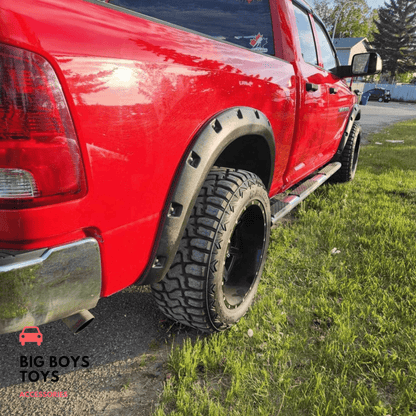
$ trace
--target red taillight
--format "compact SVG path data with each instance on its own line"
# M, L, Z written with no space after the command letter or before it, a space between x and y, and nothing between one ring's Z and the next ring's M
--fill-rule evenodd
M56 75L51 65L42 57L29 51L5 45L0 45L0 209L17 209L55 203L84 196L86 189L85 176L78 142L67 104Z

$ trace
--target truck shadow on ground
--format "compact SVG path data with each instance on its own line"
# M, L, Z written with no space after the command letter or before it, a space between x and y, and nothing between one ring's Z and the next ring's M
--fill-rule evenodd
M6 334L1 336L0 350L0 388L28 382L43 381L43 373L50 372L46 376L49 382L53 376L53 371L57 371L57 377L70 372L89 369L122 360L133 359L148 352L149 348L154 350L170 341L172 336L172 323L166 320L164 316L158 309L148 288L133 286L108 298L101 299L96 307L91 311L96 319L83 331L76 335L72 334L62 321L58 321L39 327L44 337L41 347L31 342L22 347L19 342L19 333ZM181 339L189 337L193 338L197 337L197 331L179 328L175 325L176 336ZM30 357L32 357L32 362L30 367Z

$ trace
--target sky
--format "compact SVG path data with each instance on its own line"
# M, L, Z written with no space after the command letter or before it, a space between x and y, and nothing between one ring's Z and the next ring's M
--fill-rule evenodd
M384 6L385 0L366 0L366 1L370 8L376 9L380 7L380 6ZM312 0L308 2L313 5L314 1Z
M367 0L367 4L372 8L379 8L380 6L384 6L385 1L383 0Z

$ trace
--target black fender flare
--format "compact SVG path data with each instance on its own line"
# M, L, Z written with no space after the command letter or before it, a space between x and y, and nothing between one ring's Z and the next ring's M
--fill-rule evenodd
M223 151L234 141L241 137L249 135L257 135L266 140L270 150L271 166L269 178L266 188L270 190L274 172L275 152L275 143L273 131L269 120L261 111L248 107L235 107L226 110L213 117L202 127L188 147L177 170L172 188L165 204L158 232L150 259L144 272L136 283L142 285L152 284L161 280L169 269L173 261L192 210L206 177L214 164Z
M345 129L339 145L337 151L331 161L331 162L338 161L343 151L351 131L354 122L360 120L361 116L361 110L358 104L354 104L353 108L349 116L348 122Z

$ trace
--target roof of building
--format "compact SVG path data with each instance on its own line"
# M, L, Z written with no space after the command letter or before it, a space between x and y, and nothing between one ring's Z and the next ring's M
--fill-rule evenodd
M335 48L352 48L352 47L366 39L365 37L360 37L358 38L335 38L334 40L334 44Z

